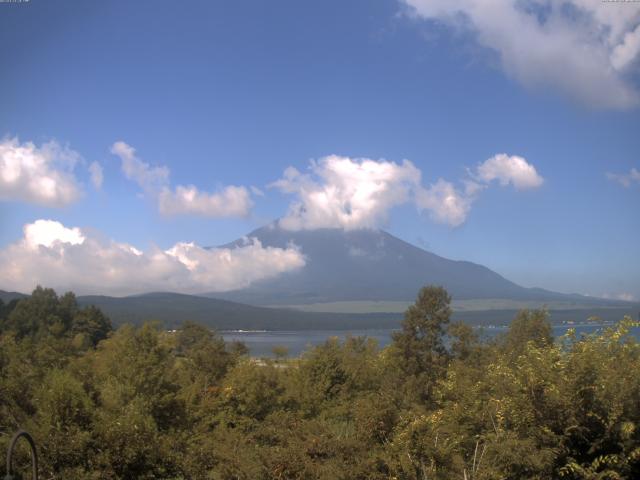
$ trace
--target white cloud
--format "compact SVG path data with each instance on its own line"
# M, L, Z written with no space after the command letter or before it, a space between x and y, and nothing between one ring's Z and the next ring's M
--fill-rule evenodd
M416 191L416 203L419 209L429 211L430 216L434 221L447 224L453 227L459 226L465 222L473 203L481 192L489 187L490 183L496 180L503 186L511 184L518 190L537 188L543 184L544 180L537 172L534 166L521 157L504 154L497 154L477 166L475 170L467 171L470 178L462 179L463 189L458 189L450 182L440 179L434 184L426 188L421 188Z
M544 180L537 172L534 166L521 157L517 156L511 156L504 154L498 154L480 164L477 168L477 177L481 180L487 183L497 179L502 186L511 184L517 189L529 189L536 188L542 185Z
M104 178L102 166L98 162L94 161L88 166L89 170L91 181L93 185L96 189L100 189L102 186Z
M285 217L280 220L280 226L292 230L327 228L357 229L379 227L386 221L392 208L405 203L414 203L420 211L427 211L432 220L455 227L464 223L476 198L495 179L502 185L513 184L516 189L536 188L544 182L533 166L521 157L498 154L468 171L468 177L461 180L461 188L446 180L440 179L428 187L423 187L421 183L422 173L407 159L401 164L384 160L358 159L333 155L311 162L310 173L302 173L290 166L286 169L282 178L270 185L296 197Z
M49 220L39 220L24 227L24 237L19 241L0 250L0 287L27 292L39 284L52 287L58 290L72 290L80 294L99 293L117 295L124 295L161 290L188 293L211 291L223 291L246 287L254 281L273 277L279 274L301 268L306 263L303 255L294 245L285 249L262 246L258 239L247 239L244 245L234 248L220 248L206 249L191 243L179 243L164 251L158 248L143 252L128 244L102 240L78 228L68 228L58 222Z
M444 223L454 227L464 223L469 212L475 196L474 194L460 191L455 188L453 184L440 178L436 183L426 188L420 188L416 194L416 204L420 210L428 210L431 218L438 223Z
M360 159L332 155L310 163L310 173L304 174L292 167L286 168L283 178L271 184L283 192L297 195L297 200L290 207L288 214L280 222L281 227L293 230L337 227L347 229L369 228L377 226L384 222L392 208L408 201L413 190L420 182L420 171L410 162L405 160L402 164L382 160Z
M640 51L640 4L627 2L605 2L589 0L464 0L460 1L442 0L401 0L409 7L411 14L424 19L441 22L452 27L459 32L470 33L480 45L497 53L501 64L506 73L528 88L550 87L591 106L609 108L627 108L639 105L640 97L631 77L638 72L638 55Z
M17 200L52 207L60 207L68 205L77 200L81 194L81 188L73 173L76 163L82 159L78 153L53 141L44 144L39 147L31 142L20 143L17 138L6 138L0 142L0 200Z
M623 70L629 66L637 58L640 51L640 24L635 29L635 30L627 32L624 36L622 42L620 43L613 49L611 61L613 66L618 70Z
M640 171L635 168L631 168L630 172L627 174L619 174L607 173L606 175L609 180L615 181L628 188L632 185L632 183L636 182L640 185Z
M141 160L136 156L135 149L124 142L120 141L114 143L110 151L121 159L121 166L126 178L135 182L142 188L146 190L156 190L168 184L170 172L168 168L164 166L160 167L153 167L149 164Z
M625 292L621 293L617 293L613 294L606 293L602 295L602 298L608 299L621 300L630 302L635 301L635 296L630 293Z
M222 191L214 193L201 192L194 185L188 186L178 186L174 192L165 187L159 194L158 203L160 212L165 215L192 214L215 217L246 216L253 205L249 191L245 187L237 186L227 186Z
M135 182L149 195L157 200L159 211L166 215L173 215L192 214L213 217L247 216L253 205L249 190L241 186L226 186L221 191L211 193L203 191L192 185L185 186L177 185L173 191L170 187L170 171L167 166L154 167L138 158L134 148L122 141L117 141L113 145L110 151L121 159L123 172L127 178Z
M50 220L38 220L33 223L25 225L24 230L24 244L32 250L37 250L38 246L51 247L58 242L74 245L82 244L85 239L79 228L67 228L58 222Z
M253 186L250 186L251 191L255 196L259 196L262 197L265 195L263 191L259 188L255 186L251 185Z

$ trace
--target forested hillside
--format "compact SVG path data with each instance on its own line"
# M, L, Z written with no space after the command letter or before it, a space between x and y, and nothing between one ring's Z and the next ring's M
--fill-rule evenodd
M383 350L367 338L332 339L292 360L283 353L276 361L250 359L241 344L226 344L216 333L189 322L173 335L150 323L140 327L123 326L114 331L108 318L97 307L79 307L73 293L59 297L51 290L39 288L28 298L0 304L0 445L6 445L12 433L22 426L33 434L39 449L42 479L370 479L387 480L462 479L640 479L640 344L628 333L633 324L629 317L599 335L577 338L572 332L555 342L544 311L522 311L515 317L507 334L491 343L481 343L468 325L450 322L450 297L441 287L425 287L408 311L391 345ZM21 451L20 465L27 465L26 451ZM445 333L453 340L445 345Z

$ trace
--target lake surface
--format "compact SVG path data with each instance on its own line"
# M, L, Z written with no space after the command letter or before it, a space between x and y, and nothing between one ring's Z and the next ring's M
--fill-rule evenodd
M390 343L392 333L396 329L362 329L358 330L320 330L298 331L226 331L220 332L225 341L242 341L249 349L250 355L256 357L273 357L272 349L276 346L283 346L287 348L290 357L298 356L311 347L324 343L328 338L337 337L342 341L348 336L364 336L375 339L380 347L384 347ZM610 326L611 324L602 325L586 324L577 324L573 325L553 326L554 335L558 337L564 335L569 328L574 328L578 336L582 334L589 334ZM490 338L507 331L508 327L485 327L477 329L483 338ZM640 328L631 329L636 338L640 338Z

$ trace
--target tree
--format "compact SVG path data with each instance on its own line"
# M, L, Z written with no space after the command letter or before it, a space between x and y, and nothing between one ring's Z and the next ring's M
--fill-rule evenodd
M452 312L450 306L451 298L444 288L436 286L428 286L422 288L414 305L410 306L405 313L401 331L393 334L392 350L397 363L408 382L409 389L413 391L418 400L425 401L430 400L431 392L436 380L444 375L449 358L443 339L446 327L449 323Z
M450 349L452 357L462 360L464 360L468 358L478 346L479 342L478 336L474 331L473 327L462 322L456 322L449 325L447 332L451 340L451 345Z
M283 345L276 345L272 348L272 352L275 357L276 357L277 361L282 361L284 360L288 357L289 353L289 348Z
M3 324L3 331L11 332L19 339L29 337L35 340L49 337L57 339L77 337L75 342L76 346L94 346L101 340L105 339L112 330L111 322L96 306L90 306L80 309L74 294L70 292L58 297L54 290L38 286L32 293L30 297L22 299L13 305L10 303L4 310L10 310Z
M178 358L176 364L176 375L181 386L180 397L186 402L195 418L207 414L208 403L215 400L215 395L223 378L242 355L237 348L230 349L221 337L210 329L192 322L185 322L183 326L175 336L175 347L174 352Z
M130 326L123 326L112 336L99 344L97 350L86 357L88 373L93 384L99 407L95 418L94 441L101 446L95 460L95 469L101 471L102 478L175 478L176 464L175 456L179 454L182 438L174 432L189 425L185 418L186 414L184 403L178 396L180 385L175 381L174 372L176 359L157 325L147 323L138 329Z
M11 300L5 304L0 298L0 334L5 328L5 324L6 320L10 313L14 310L20 299L15 298Z
M551 326L548 320L548 312L545 310L531 310L525 309L520 311L510 324L509 329L504 339L504 345L505 349L515 355L521 354L525 349L528 342L532 342L538 347L543 348L553 345L553 335Z
M74 316L72 321L71 332L72 335L82 335L87 337L92 347L95 346L102 340L106 339L112 330L111 320L104 315L102 311L95 306L91 305L77 312Z
M107 318L94 308L78 308L72 293L58 298L52 290L37 289L33 299L20 300L11 314L14 322L0 333L0 445L18 428L23 426L35 436L44 477L75 480L120 479L287 479L402 480L447 479L472 480L611 479L630 480L640 478L640 344L637 339L639 324L628 318L615 327L578 338L573 331L554 343L544 310L519 312L507 334L500 341L481 342L468 325L450 323L449 296L440 287L426 287L407 311L402 327L385 350L366 337L332 338L299 357L280 362L247 358L241 346L226 342L212 330L189 322L179 332L168 332L151 323L139 328L124 326L111 333ZM17 460L28 460L26 449ZM24 329L16 321L28 321Z
M8 316L5 325L7 330L13 332L17 338L23 338L29 336L35 338L40 338L50 335L57 337L62 336L69 327L76 309L75 298L69 295L64 297L64 303L61 302L53 289L48 289L38 286L28 298L22 299Z

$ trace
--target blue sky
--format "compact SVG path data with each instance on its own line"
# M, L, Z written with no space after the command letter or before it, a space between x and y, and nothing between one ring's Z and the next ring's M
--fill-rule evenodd
M325 156L338 155L362 166L362 157L399 166L406 158L421 174L420 187L412 180L401 188L429 188L442 178L465 200L463 220L437 220L438 207L394 196L366 226L380 226L399 237L446 257L476 261L523 285L570 292L640 298L640 183L631 169L640 169L640 109L637 103L639 59L630 42L626 50L598 44L610 57L615 73L600 79L598 59L586 70L567 59L590 54L561 44L549 65L523 67L516 59L536 52L525 44L515 53L497 39L511 36L475 10L460 11L474 28L463 27L438 1L221 2L116 1L104 2L32 0L22 4L0 4L0 136L15 149L31 141L38 149L48 141L58 142L57 166L73 177L79 196L61 206L6 190L0 201L0 247L6 252L23 237L23 226L45 218L101 239L131 245L143 251L169 249L180 241L203 246L224 244L290 212L290 204L302 201L300 184L309 181L318 189L327 183ZM116 141L135 148L135 162L171 172L162 187L178 196L177 185L194 186L200 191L218 195L231 185L245 188L251 205L235 216L206 215L186 209L166 215L158 206L158 193L123 173L123 156L111 152ZM519 188L506 177L486 177L479 193L466 197L464 180L480 181L479 165L501 153L525 159L543 181L534 188ZM596 22L633 35L640 20L637 6L609 4L609 8L628 8L623 20L610 20L606 10L590 12ZM305 178L286 190L271 185L291 166ZM92 187L88 167L94 161L103 169L102 187ZM507 0L502 11L513 25L521 19ZM576 33L583 31L565 18L557 29ZM70 149L80 157L72 167L64 163Z

